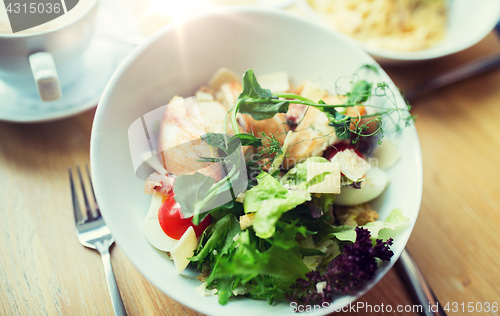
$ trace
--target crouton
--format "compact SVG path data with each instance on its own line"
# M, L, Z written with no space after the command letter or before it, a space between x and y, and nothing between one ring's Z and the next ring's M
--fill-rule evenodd
M241 230L244 230L253 225L254 220L255 216L255 213L250 213L240 217L240 226Z
M341 225L360 226L366 225L367 223L372 222L378 219L379 215L376 211L372 210L369 203L362 204L353 206L335 206L335 212L336 218Z

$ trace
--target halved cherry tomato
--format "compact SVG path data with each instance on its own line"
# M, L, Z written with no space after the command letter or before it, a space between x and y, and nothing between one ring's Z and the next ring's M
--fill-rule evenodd
M192 226L195 232L197 237L201 236L204 230L210 225L211 219L210 214L198 225L194 225L192 222L192 217L188 218L181 218L180 205L176 202L174 198L174 194L167 196L159 210L158 217L160 225L165 234L174 239L179 240L187 229Z
M343 151L347 149L352 149L359 157L364 158L360 151L354 146L350 144L342 143L340 143L335 145L328 148L325 152L323 156L327 159L330 160L339 152Z

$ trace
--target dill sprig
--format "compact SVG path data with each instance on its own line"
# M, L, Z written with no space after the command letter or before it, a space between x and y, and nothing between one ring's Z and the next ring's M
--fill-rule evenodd
M275 135L268 136L267 134L263 133L261 135L262 146L256 148L255 152L251 156L246 162L249 184L248 186L249 188L257 184L256 177L265 169L269 169L273 164L274 159L279 156L284 155L283 148L282 144L278 140Z

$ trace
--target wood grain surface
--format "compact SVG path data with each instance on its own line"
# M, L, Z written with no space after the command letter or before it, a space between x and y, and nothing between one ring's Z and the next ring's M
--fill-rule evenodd
M424 167L424 186L422 204L419 217L407 247L442 303L500 303L500 169L498 165L500 161L500 70L463 81L425 96L415 102L413 113L418 116L416 125L421 142ZM90 136L94 110L74 117L51 123L25 125L0 122L0 315L112 315L112 309L99 254L80 245L76 240L68 178L68 167L89 163ZM112 251L112 262L127 312L131 315L200 315L168 298L145 280L116 245ZM390 76L404 90L433 75L479 57L500 52L500 43L493 33L469 50L436 61L410 66L384 67ZM371 305L409 305L414 304L393 268L381 282L358 301ZM464 313L459 310L455 315L500 314L496 313ZM392 315L397 313L380 312L360 314L379 315ZM417 315L414 313L398 313L402 315ZM354 315L348 312L335 315Z

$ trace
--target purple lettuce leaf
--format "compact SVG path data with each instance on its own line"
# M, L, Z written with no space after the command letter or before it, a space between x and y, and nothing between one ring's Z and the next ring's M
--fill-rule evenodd
M318 271L312 271L306 274L306 279L300 278L292 285L291 291L287 293L286 298L291 301L301 304L308 305L320 305L325 302L330 303L332 302L334 294L353 294L362 289L367 282L373 279L378 268L376 258L385 261L389 261L393 255L390 245L392 245L392 238L384 242L378 238L373 245L369 230L359 227L356 228L356 241L345 245L341 254L332 260L329 264L326 271L322 273ZM325 282L324 286L318 292L317 283Z

